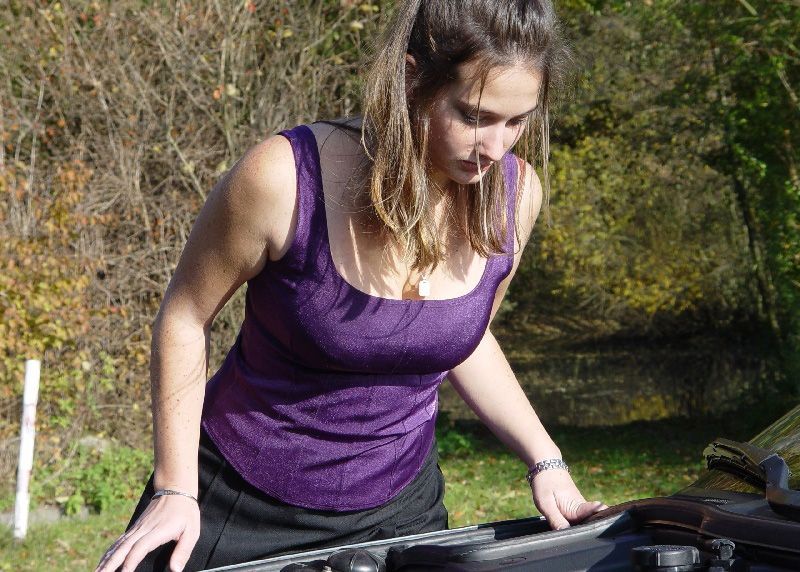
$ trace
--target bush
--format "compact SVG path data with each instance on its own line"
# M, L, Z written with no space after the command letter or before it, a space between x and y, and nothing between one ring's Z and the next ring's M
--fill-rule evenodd
M75 514L85 507L100 513L119 503L127 503L140 497L148 476L152 470L152 454L138 449L115 445L102 450L85 446L80 446L58 466L42 472L33 479L31 490L34 501L56 501L63 505L66 514Z

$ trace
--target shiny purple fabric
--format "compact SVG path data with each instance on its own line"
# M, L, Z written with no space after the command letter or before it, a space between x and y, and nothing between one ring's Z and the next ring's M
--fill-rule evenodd
M251 484L286 503L307 508L340 511L361 510L386 503L415 477L432 445L437 407L437 389L447 372L471 354L487 327L496 288L511 270L512 256L490 256L479 284L468 294L448 300L396 300L371 296L348 284L335 269L330 253L317 143L309 127L301 126L282 133L292 144L297 172L297 226L292 244L280 261L268 262L263 271L248 282L245 317L239 336L218 372L208 382L202 425L227 460ZM516 181L516 160L509 153L503 163L507 181Z

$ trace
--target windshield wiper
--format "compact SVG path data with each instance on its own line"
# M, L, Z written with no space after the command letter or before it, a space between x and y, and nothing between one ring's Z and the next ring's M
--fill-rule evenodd
M753 485L765 489L766 500L774 512L792 520L800 521L800 492L789 489L789 469L784 459L777 454L750 444L737 442L722 438L718 438L706 447L704 454L709 469L716 469L733 474Z

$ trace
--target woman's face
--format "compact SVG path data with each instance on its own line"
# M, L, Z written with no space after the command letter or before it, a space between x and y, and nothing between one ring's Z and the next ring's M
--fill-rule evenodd
M430 175L442 188L447 188L451 183L466 184L474 183L515 144L522 134L528 119L537 105L541 79L540 75L521 65L497 68L490 71L481 94L479 80L472 79L476 64L467 63L461 66L458 80L446 88L431 110L430 115L429 153Z

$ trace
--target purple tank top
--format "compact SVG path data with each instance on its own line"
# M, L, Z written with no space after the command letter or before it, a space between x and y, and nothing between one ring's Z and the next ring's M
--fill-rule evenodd
M466 295L447 300L403 300L379 298L365 293L348 284L335 269L330 253L318 150L314 135L306 125L280 133L291 142L297 171L297 221L295 235L287 252L248 282L245 316L240 332L224 363L207 385L202 425L228 462L253 486L286 503L312 509L343 511L368 509L389 501L417 475L432 445L437 407L437 388L448 371L470 356L486 330L496 289L512 268L512 256L490 256L478 285ZM518 165L510 153L502 161L511 199ZM513 199L509 201L509 220L513 220Z

